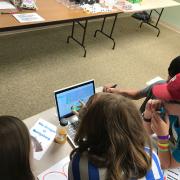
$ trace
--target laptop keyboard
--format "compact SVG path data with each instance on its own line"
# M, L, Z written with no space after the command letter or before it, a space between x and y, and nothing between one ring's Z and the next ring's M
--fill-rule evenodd
M68 129L67 127L68 134L72 141L74 142L75 135L77 131L77 129L79 126L79 121L76 121L68 125Z
M76 121L71 124L76 131L79 126L79 121Z

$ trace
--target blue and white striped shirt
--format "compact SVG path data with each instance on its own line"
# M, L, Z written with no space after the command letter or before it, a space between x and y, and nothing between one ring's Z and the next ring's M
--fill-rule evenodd
M68 180L105 180L106 178L106 168L98 168L95 166L90 162L89 162L86 154L81 155L81 158L79 154L75 154L72 160L70 161L68 173ZM147 172L146 176L138 180L162 180L164 179L162 170L161 170L159 158L155 152L152 152L152 165L151 169ZM148 155L150 153L150 149L146 147L144 148Z

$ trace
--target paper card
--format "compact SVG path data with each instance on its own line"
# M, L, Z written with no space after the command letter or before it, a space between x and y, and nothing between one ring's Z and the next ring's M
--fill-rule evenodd
M30 134L32 142L33 148L33 156L36 160L40 160L47 150L53 141L56 135L56 126L42 119L39 119L35 124L30 130Z
M18 21L22 23L33 22L45 21L45 19L40 16L36 13L24 13L20 14L13 14L13 15Z
M146 85L151 85L161 80L164 80L159 76L156 77L151 80L147 82L146 81Z
M11 2L4 1L0 1L0 10L12 9L16 9L17 8L10 3Z
M69 162L70 160L68 155L67 157L66 157L48 169L43 172L39 175L38 174L38 179L41 180L68 180L68 168Z

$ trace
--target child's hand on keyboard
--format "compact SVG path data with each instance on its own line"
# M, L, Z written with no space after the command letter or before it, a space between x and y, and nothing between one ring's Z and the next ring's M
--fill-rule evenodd
M71 108L71 109L73 113L74 114L78 116L79 116L79 112L81 108L85 107L85 103L83 101L79 100L80 105L78 106L73 105Z

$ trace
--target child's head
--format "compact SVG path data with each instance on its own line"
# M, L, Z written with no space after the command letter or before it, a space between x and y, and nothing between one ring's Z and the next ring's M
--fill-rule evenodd
M168 68L168 72L169 78L168 76L168 81L172 78L177 74L180 73L180 56L178 56L172 60Z
M104 93L100 93L94 95L89 101L81 116L81 123L79 129L75 138L75 142L79 145L79 152L88 151L89 156L90 160L100 167L101 166L109 167L107 168L110 173L109 177L115 176L120 177L123 171L127 177L130 173L137 174L138 178L144 176L147 170L150 166L151 162L149 158L144 151L145 144L148 144L150 147L150 142L145 130L143 126L142 120L138 110L132 102L128 99L120 95L114 94Z
M29 132L27 128L23 122L17 118L16 117L8 116L0 116L0 176L2 179L15 180L15 179L22 180L31 180L35 179L31 171L30 164L30 151L31 145L30 141Z

